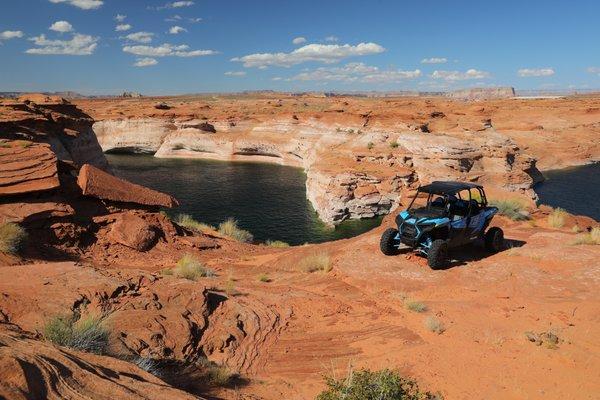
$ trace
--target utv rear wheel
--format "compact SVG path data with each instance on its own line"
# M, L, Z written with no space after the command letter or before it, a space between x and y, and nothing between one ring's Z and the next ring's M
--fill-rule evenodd
M485 247L487 251L495 253L501 251L504 247L504 237L502 229L497 227L491 227L486 233L484 239L485 243Z
M391 228L387 228L383 233L380 240L380 248L383 254L390 256L399 254L399 250L397 246L397 242L395 238L398 233L398 230Z
M429 250L427 254L428 264L432 269L439 269L446 265L448 257L448 245L446 241L442 239L438 239L433 241Z

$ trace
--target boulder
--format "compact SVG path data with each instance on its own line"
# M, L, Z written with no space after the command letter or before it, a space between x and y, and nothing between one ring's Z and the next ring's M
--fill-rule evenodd
M80 170L77 182L81 189L84 195L95 197L100 199L118 202L131 203L148 206L159 207L173 207L178 205L177 199L167 194L150 189L127 181L123 179L119 178L89 164L85 164Z
M161 110L168 110L172 108L168 105L168 104L164 102L160 102L160 103L155 104L154 108Z
M112 225L111 229L108 235L108 239L113 242L129 247L138 251L146 251L153 247L157 239L157 228L133 213L128 212L120 214Z

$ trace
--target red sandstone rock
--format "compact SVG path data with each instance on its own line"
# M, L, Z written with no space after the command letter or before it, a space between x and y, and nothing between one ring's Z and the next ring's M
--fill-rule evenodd
M48 190L57 188L60 184L58 178L57 163L57 159L55 155L47 144L43 144L33 143L29 141L14 141L8 141L0 142L0 195L10 195L27 193Z
M132 213L123 213L118 216L108 235L109 240L140 251L145 251L152 247L155 243L157 238L157 228L142 218Z
M105 200L130 203L134 203L142 205L153 206L173 207L178 205L177 200L171 196L124 180L116 177L91 165L87 164L81 168L78 178L78 184L81 188L84 195L96 197Z

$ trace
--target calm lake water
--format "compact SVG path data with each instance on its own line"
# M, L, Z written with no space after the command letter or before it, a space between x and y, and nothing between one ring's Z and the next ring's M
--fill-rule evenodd
M301 169L270 164L258 163L228 162L186 159L162 159L144 155L132 155L106 154L108 159L116 175L131 181L175 196L181 204L177 209L167 211L172 215L180 213L191 214L195 219L215 226L229 217L235 217L241 227L252 232L256 240L263 241L268 239L284 241L293 245L320 242L355 236L379 225L381 218L347 221L333 229L328 227L319 220L315 211L306 197L305 174Z
M555 207L560 207L574 214L589 216L600 222L600 163L558 170L544 172L544 176L548 179L540 184L536 185L535 190L539 197L541 204L546 204Z

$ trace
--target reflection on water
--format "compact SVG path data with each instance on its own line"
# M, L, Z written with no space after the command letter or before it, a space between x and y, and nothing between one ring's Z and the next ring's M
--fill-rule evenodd
M320 221L306 196L305 175L301 169L262 163L237 163L203 160L181 159L161 159L150 156L108 154L107 157L116 175L139 184L174 195L181 202L178 208L168 212L172 214L182 213L191 214L196 220L215 225L231 216L238 219L240 226L252 232L258 241L264 241L268 239L284 241L294 245L298 244L320 242L355 236L379 225L381 218L357 221L346 221L334 229L328 227Z
M541 204L545 204L554 207L560 207L574 214L589 216L600 222L600 163L589 165L545 172L546 181L540 184L536 185L535 190L539 197Z

